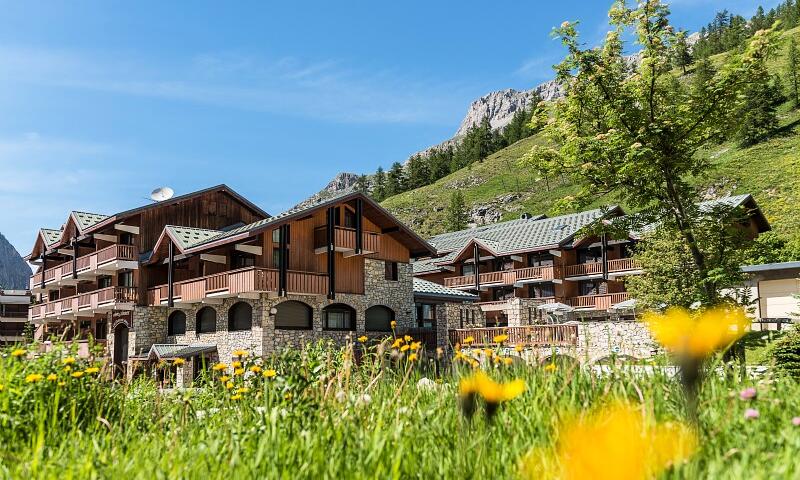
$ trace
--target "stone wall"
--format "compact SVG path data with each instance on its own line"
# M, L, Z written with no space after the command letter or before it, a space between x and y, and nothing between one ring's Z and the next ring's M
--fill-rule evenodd
M578 323L579 328L578 339L578 348L579 358L582 362L593 363L613 355L632 357L636 359L642 359L651 357L659 350L645 323L634 321L598 321L596 322L584 322Z

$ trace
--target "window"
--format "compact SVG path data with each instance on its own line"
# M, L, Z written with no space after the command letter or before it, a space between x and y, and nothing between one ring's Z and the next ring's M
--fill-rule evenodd
M58 290L48 291L48 301L58 300L60 297L59 292Z
M228 312L228 331L241 331L250 330L252 327L252 307L249 303L243 302L238 302L231 306Z
M241 252L233 252L231 259L231 268L234 269L249 267L255 266L255 257L254 255Z
M272 230L272 240L274 244L279 244L280 242L280 233L281 229L279 228L275 228L277 229ZM289 244L290 242L291 235L290 234L290 228L291 227L287 226L286 231L287 238L286 239L286 243Z
M100 320L96 321L95 327L94 338L99 339L106 339L108 335L108 325L107 320L103 319L105 320Z
M311 307L304 303L297 301L286 301L276 305L275 324L275 328L280 329L311 329L313 316Z
M175 310L169 315L168 320L168 336L181 335L186 333L186 313L180 310Z
M128 232L124 232L119 234L119 244L124 245L134 245L134 235Z
M506 256L505 258L501 258L495 259L495 271L505 271L514 269L514 261Z
M398 268L398 263L394 262L386 261L385 264L385 280L396 281L399 279Z
M273 248L273 268L279 268L280 266L280 252L281 252L280 248L275 247L277 248ZM289 257L289 250L286 250L286 261L287 269L288 269L290 255Z
M370 307L366 311L365 330L370 331L391 331L391 322L396 318L393 310L387 307L380 305Z
M462 275L465 276L469 276L474 275L475 271L474 264L463 264L462 267Z
M602 282L596 281L584 281L579 284L580 286L580 295L595 295L603 293L602 290L604 290Z
M209 333L216 332L216 311L210 307L203 307L196 313L196 329L197 333Z
M122 287L133 287L133 271L125 271L127 272L122 272L118 274L118 285Z
M351 307L344 304L333 304L323 309L323 329L330 330L355 330L355 321L356 311Z
M502 287L493 289L493 300L498 301L507 300L515 297L515 292L513 287Z
M434 329L436 320L436 305L432 304L416 304L417 316L417 322L419 328L430 329Z
M106 288L112 286L112 278L109 276L100 276L102 277L98 277L98 289L101 289Z
M530 284L528 288L529 288L529 298L547 298L555 296L555 285L549 281L544 283Z
M600 247L595 247L591 248L584 248L578 250L578 264L591 263L597 263L602 261L602 253Z
M528 267L547 266L553 266L554 262L553 256L549 254L530 254L528 257Z
M348 228L355 228L356 226L356 217L355 213L350 210L346 208L344 208L345 215L344 216L344 226Z

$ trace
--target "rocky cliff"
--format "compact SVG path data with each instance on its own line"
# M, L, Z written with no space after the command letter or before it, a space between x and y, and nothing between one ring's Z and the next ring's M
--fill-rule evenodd
M0 288L11 289L24 289L28 288L31 269L16 250L0 232Z
M334 177L326 186L326 187L292 208L304 208L317 203L324 201L328 198L336 194L355 189L359 176L358 174L346 172L341 172Z

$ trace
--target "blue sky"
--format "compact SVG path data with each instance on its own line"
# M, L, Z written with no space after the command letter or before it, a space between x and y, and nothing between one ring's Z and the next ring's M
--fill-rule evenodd
M318 190L338 171L371 172L379 165L386 167L452 135L472 100L490 91L508 88L526 89L551 78L551 66L563 53L548 33L564 20L580 20L584 40L594 44L604 37L609 0L454 2L434 1L375 2L366 0L333 2L134 2L98 1L0 2L0 203L0 230L23 255L29 252L39 226L58 228L72 209L108 214L142 204L153 187L168 185L179 194L224 182L274 215ZM749 15L759 3L772 7L777 1L674 0L673 23L689 30L697 29L722 8Z

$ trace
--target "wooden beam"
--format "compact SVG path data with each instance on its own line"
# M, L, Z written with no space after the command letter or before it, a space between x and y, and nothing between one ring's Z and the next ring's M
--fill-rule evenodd
M510 258L514 261L521 262L523 261L523 257L519 255L511 255Z
M356 223L355 228L356 231L355 254L363 254L363 228L362 224L363 208L363 201L360 197L355 200L355 219Z
M392 226L394 227L390 227L382 229L381 232L382 233L386 234L387 233L392 233L400 231L400 227L396 226Z
M192 254L179 254L177 255L173 255L173 262L175 262L187 259L193 256ZM169 257L163 260L162 259L162 264L169 264Z
M200 256L200 260L203 261L220 264L227 264L227 257L224 255L202 254Z
M474 276L475 288L476 290L480 291L480 277L479 268L480 264L479 247L476 242L473 247L474 272Z
M97 240L102 240L112 242L117 242L118 238L114 235L100 234L93 234L93 237Z
M77 238L73 237L72 242L73 251L72 262L72 278L77 280L77 260L78 246L78 242Z
M239 244L236 244L234 247L235 250L259 256L263 255L263 248L259 246Z
M547 252L556 257L562 257L562 252L561 250L557 250L551 249Z
M135 226L127 225L123 224L119 223L121 224L115 224L113 229L117 230L138 235L140 231L139 227Z
M328 207L327 212L326 232L327 234L327 259L328 281L329 285L327 298L332 300L335 299L335 226L335 207Z
M59 248L61 249L57 249L57 253L64 255L75 257L75 250L65 249Z
M174 251L174 246L172 241L170 240L168 247L168 277L167 281L168 285L168 292L167 307L174 307Z

